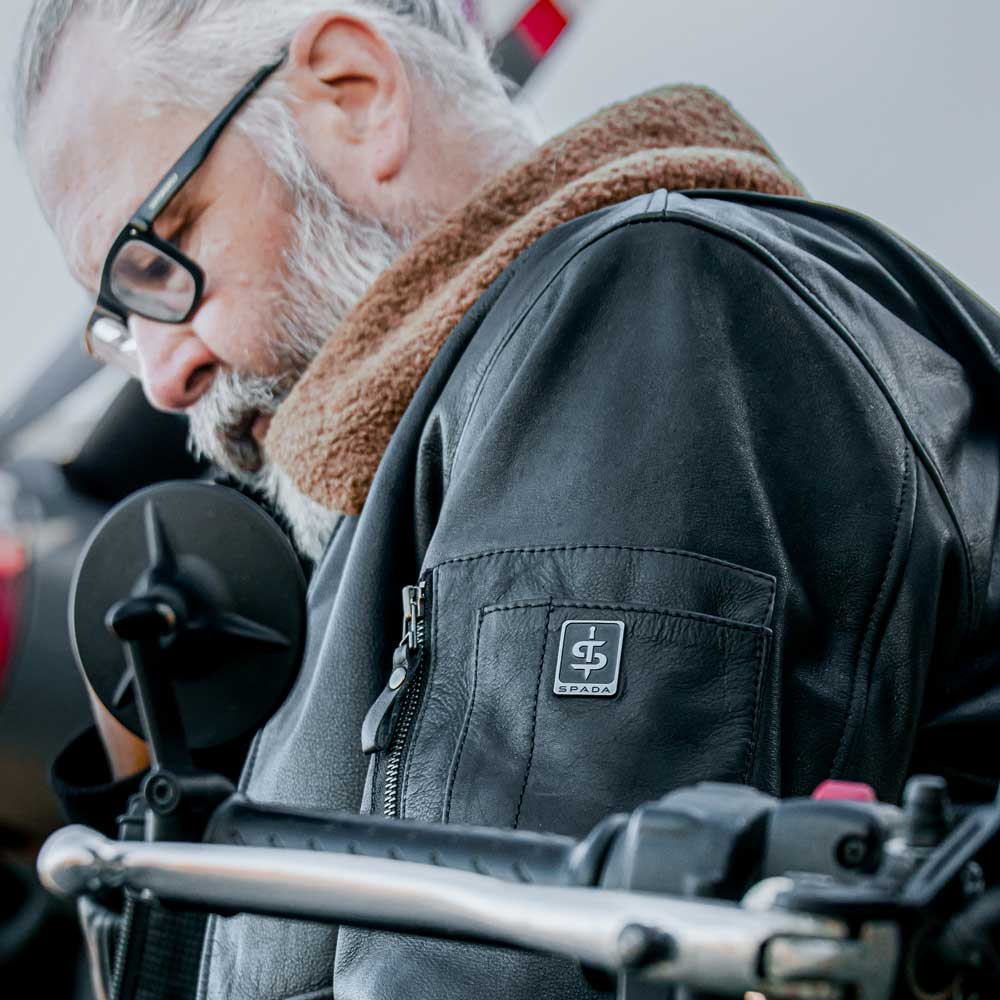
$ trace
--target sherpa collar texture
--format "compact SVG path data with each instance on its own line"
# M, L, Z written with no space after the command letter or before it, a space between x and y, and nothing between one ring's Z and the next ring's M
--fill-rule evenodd
M351 515L360 513L389 439L446 338L472 305L521 252L550 230L579 216L658 189L733 189L785 195L804 195L803 189L760 136L719 96L705 88L682 85L661 89L605 109L573 129L545 143L529 157L486 183L462 206L419 240L373 284L368 293L332 334L274 418L265 444L268 460L280 467L304 494L329 509Z

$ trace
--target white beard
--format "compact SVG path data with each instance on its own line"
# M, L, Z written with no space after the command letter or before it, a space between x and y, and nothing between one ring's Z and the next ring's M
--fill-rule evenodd
M285 256L286 274L280 296L282 306L274 322L275 334L271 345L280 374L275 376L244 375L220 369L208 390L189 411L189 448L263 496L287 522L296 546L307 559L319 560L341 516L303 495L281 469L268 464L249 432L254 415L273 415L330 335L364 295L376 278L395 261L412 239L411 235L394 236L381 222L363 218L347 209L326 183L306 164L298 165L305 179L296 195L296 240Z

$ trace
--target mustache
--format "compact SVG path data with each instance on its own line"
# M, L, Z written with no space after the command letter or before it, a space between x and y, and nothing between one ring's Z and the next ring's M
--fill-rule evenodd
M249 432L258 416L273 416L297 380L300 372L290 370L274 376L249 375L220 369L206 392L188 411L189 426L188 449L197 457L207 460L235 478L250 484L263 467L264 459L259 446Z

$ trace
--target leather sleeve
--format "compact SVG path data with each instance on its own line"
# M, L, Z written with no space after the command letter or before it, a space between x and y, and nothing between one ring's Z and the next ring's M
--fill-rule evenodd
M466 318L475 328L423 428L416 468L416 523L427 538L422 575L428 586L424 685L401 777L402 816L583 834L599 818L697 780L747 781L781 795L806 794L831 775L869 781L887 801L898 797L911 764L930 681L957 671L972 616L967 553L936 472L856 337L890 341L911 362L923 337L893 297L902 284L873 265L861 268L858 248L824 230L825 247L842 246L847 259L837 268L787 243L788 259L725 231L669 215L666 197L652 197L646 210L628 206L539 241L483 314ZM409 996L534 996L543 977L548 996L591 996L573 964L442 942L425 942L344 927L339 937L336 994L344 1000L371 995L384 982L406 982ZM563 638L571 625L611 623L624 636L614 697L560 697ZM918 406L938 405L934 428L951 456L963 454L965 397L942 390L960 384L931 343L920 392L901 374Z
M661 217L613 229L578 252L520 316L491 313L515 330L476 362L482 375L462 428L451 444L454 459L428 564L450 553L538 545L653 547L699 554L773 576L777 582L768 663L760 680L752 781L783 794L802 794L830 775L870 781L887 800L898 796L911 759L928 675L954 663L968 596L963 553L942 500L887 398L856 351L775 264L720 233ZM690 700L719 694L678 689L673 706L678 716L708 708ZM904 330L878 329L877 336L906 335ZM866 323L865 310L855 307L854 323Z
M50 772L50 782L69 822L85 824L111 838L117 838L117 818L125 812L130 797L138 792L148 770L117 780L113 779L107 756L96 727L90 726L72 738L54 760ZM193 756L195 765L207 771L221 774L235 781L246 756L246 739L237 743L209 750L196 751Z
M50 781L69 822L84 824L114 839L117 835L117 817L124 813L130 797L138 791L146 771L117 781L113 780L106 755L95 726L89 727L68 742L52 764Z

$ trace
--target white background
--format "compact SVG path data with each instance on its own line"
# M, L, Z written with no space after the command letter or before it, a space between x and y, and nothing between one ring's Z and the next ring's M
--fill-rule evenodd
M1000 3L993 0L838 0L834 4L807 0L706 0L684 4L666 0L580 0L572 27L531 82L526 95L549 131L559 131L602 105L667 82L696 82L718 89L761 132L816 198L843 204L881 220L923 248L994 304L1000 303L1000 274L994 234L1000 218L1000 125L997 110L1000 93ZM38 211L6 126L0 139L0 293L4 319L0 335L0 412L14 392L84 317L88 301L64 272L61 256ZM31 0L3 0L0 70L9 79L21 25Z

